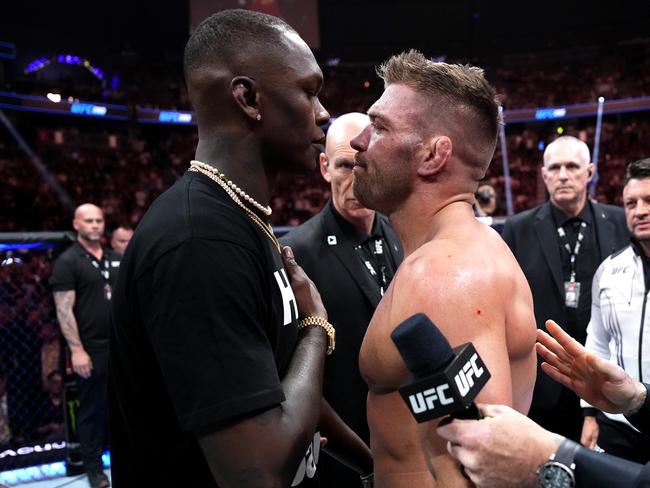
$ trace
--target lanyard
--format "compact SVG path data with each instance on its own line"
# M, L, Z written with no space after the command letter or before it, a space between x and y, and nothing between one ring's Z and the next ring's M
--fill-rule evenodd
M380 292L382 297L389 284L390 278L387 274L389 264L387 260L386 252L384 251L385 245L384 241L382 237L376 237L371 240L370 239L361 244L356 247L356 251L360 253L366 267L371 275L377 282L380 288ZM379 266L379 274L375 268L375 265Z
M559 226L557 230L560 240L563 244L563 246L568 252L570 256L570 282L576 282L576 269L575 264L577 256L580 252L582 241L584 238L584 231L588 225L584 221L580 224L580 228L573 251L571 248L565 231L563 227Z
M108 259L97 260L93 257L88 254L87 256L90 260L92 264L95 268L99 270L100 274L107 283L109 282L110 274L110 268Z

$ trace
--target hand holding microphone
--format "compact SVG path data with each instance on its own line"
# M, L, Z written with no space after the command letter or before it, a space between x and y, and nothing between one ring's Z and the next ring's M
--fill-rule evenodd
M448 341L431 320L422 312L408 318L395 328L391 337L408 368L413 374L414 378L413 382L398 389L401 395L417 422L421 423L447 415L457 418L482 418L473 401L490 378L490 374L473 345L469 342L452 350Z

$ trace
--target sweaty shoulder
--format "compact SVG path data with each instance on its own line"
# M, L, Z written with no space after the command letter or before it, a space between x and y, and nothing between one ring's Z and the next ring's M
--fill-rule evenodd
M394 301L407 313L416 312L413 308L431 307L436 314L448 315L440 309L450 310L452 303L457 311L471 312L471 320L482 319L492 308L491 304L502 299L505 292L515 286L518 267L507 246L494 230L478 221L455 231L449 235L437 237L420 247L404 261L396 277ZM408 300L409 296L418 297L418 300Z
M417 312L425 312L454 346L467 342L473 342L480 354L485 359L494 378L500 375L500 379L490 381L495 387L483 401L497 400L511 404L510 381L501 381L511 376L509 361L522 357L535 368L531 361L535 338L535 324L530 290L521 270L506 244L494 230L477 222L455 230L449 236L434 239L422 246L403 262L393 282L392 323L397 324Z

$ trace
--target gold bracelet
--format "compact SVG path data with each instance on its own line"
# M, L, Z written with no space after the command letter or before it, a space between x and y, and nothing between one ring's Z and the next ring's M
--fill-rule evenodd
M302 319L298 322L298 330L301 330L309 326L320 326L327 332L328 342L327 355L329 355L334 351L335 347L335 330L331 323L322 317L311 315L313 316L308 316Z

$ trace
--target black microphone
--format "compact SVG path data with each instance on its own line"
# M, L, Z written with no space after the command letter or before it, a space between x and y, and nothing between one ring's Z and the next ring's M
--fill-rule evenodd
M467 343L452 349L448 341L434 323L422 312L410 317L397 326L391 334L392 339L414 378L413 382L400 388L399 392L418 423L449 415L455 418L476 419L482 418L473 401L491 376L487 368L471 343Z

